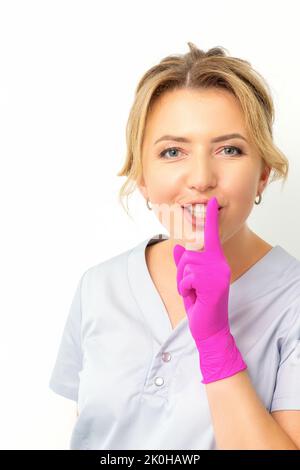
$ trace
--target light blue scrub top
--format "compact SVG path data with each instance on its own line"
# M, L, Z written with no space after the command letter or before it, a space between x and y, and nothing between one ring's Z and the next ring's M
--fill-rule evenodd
M145 259L145 246L169 238L164 233L143 241L133 248L87 269L79 281L66 322L49 386L55 392L78 403L79 413L70 441L70 449L193 449L217 449L206 392L199 365L199 356L186 316L173 330L164 304L150 276ZM263 257L230 286L229 303L229 319L231 332L248 367L247 371L259 397L267 410L300 410L300 261L277 244Z

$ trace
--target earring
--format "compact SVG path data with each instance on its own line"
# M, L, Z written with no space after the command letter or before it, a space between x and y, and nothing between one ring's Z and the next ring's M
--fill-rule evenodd
M258 201L255 200L254 202L257 206L258 205L260 204L262 199L262 195L260 194L258 195L259 197Z
M148 203L149 203L149 199L147 199L146 202L147 208L150 210L152 210L152 206L151 208Z

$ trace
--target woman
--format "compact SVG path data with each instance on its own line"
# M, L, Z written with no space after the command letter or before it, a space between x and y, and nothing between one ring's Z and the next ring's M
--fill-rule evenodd
M271 95L265 82L247 61L226 55L224 48L216 47L205 53L189 42L190 50L187 54L167 57L144 74L138 85L127 125L127 157L119 176L128 176L120 191L120 200L137 188L170 234L152 236L131 249L90 268L82 275L73 300L50 382L53 391L78 402L79 416L71 437L71 449L300 449L300 262L279 245L272 246L249 228L246 221L255 204L260 204L271 172L274 180L288 177L288 160L271 139L274 110Z

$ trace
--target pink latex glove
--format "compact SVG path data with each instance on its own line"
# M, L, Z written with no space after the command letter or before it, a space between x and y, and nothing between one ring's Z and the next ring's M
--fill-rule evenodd
M184 303L189 322L189 326L200 356L200 367L203 379L202 383L207 384L233 375L247 368L245 363L230 331L228 316L228 305L231 271L223 252L218 230L218 200L214 197L208 200L204 230L204 251L199 252L191 250L187 250L181 245L175 245L173 252L174 259L177 267L177 288L179 293L183 298Z

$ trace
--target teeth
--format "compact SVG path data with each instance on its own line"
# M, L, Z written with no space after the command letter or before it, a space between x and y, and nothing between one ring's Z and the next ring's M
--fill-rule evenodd
M195 216L204 216L204 210L205 212L204 205L202 204L195 204L197 205L192 205L186 206L186 207L191 214Z

